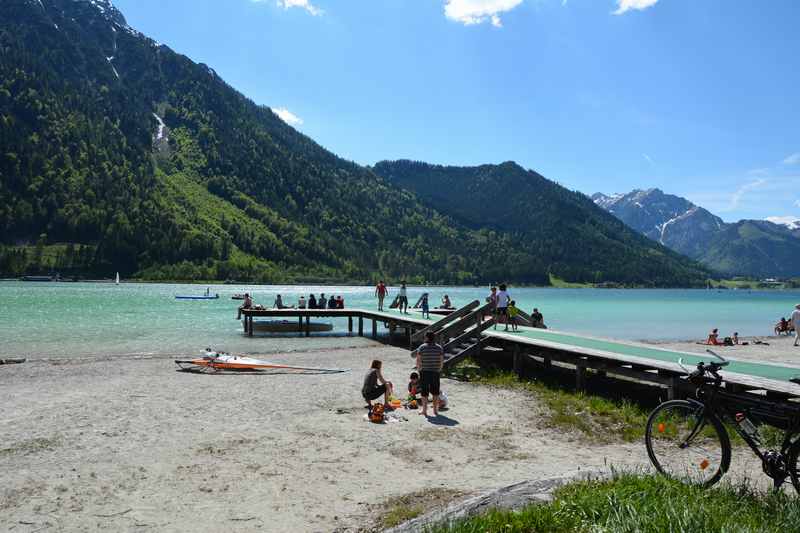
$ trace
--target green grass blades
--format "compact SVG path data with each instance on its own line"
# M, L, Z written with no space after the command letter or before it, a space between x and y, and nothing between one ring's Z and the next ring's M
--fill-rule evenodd
M432 529L434 533L537 532L610 532L650 533L673 532L692 533L755 532L776 533L800 531L800 499L781 493L759 493L745 485L735 486L723 484L715 489L704 489L679 483L660 476L642 476L623 474L611 480L576 482L556 490L554 502L544 505L532 505L518 512L493 511L481 516Z

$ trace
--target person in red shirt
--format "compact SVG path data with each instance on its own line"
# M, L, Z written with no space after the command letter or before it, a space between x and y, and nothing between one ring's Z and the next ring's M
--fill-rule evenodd
M381 280L376 287L375 292L376 297L377 295L378 301L378 310L383 312L383 303L388 291L385 285L383 280Z

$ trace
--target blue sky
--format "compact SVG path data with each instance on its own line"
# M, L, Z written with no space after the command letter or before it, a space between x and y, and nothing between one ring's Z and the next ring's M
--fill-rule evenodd
M686 197L728 220L800 215L800 30L800 2L784 0L114 0L133 27L214 70L255 102L279 109L296 127L339 155L366 165L384 159L407 158L445 164L467 165L514 160L566 186L589 194L653 187Z

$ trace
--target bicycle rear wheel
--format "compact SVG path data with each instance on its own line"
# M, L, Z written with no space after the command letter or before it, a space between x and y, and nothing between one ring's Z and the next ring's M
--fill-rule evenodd
M645 442L651 463L661 474L689 483L710 486L717 482L729 468L731 455L731 448L728 435L718 418L712 414L706 413L704 406L683 400L672 400L661 404L651 414L646 425Z

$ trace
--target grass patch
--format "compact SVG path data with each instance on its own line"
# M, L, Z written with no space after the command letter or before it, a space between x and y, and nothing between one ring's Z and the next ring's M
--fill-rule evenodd
M434 533L521 532L622 532L657 533L669 531L714 533L719 532L777 532L797 531L800 520L800 499L782 492L761 493L746 485L724 485L711 489L690 486L659 476L641 476L623 474L611 480L578 482L564 486L556 491L552 502L544 505L532 505L518 512L495 511L450 525L433 528Z
M0 449L0 457L7 455L28 455L55 448L59 443L59 439L55 438L33 438L21 442L11 447Z
M487 385L511 389L522 390L533 395L547 407L544 420L546 425L553 428L579 432L596 443L631 442L643 439L645 426L650 409L625 399L611 399L587 393L568 390L558 385L556 381L520 381L514 373L502 370L481 368L467 361L452 372L465 380Z
M550 285L555 288L593 288L595 285L591 283L573 282L569 282L565 280L561 279L557 277L552 274L549 274Z
M378 512L379 517L375 525L380 530L393 527L419 516L435 508L442 507L465 494L460 491L442 488L436 488L412 492L401 496L389 499L384 503L374 507Z
M520 381L514 373L502 369L483 366L471 359L467 359L451 370L451 375L458 379L486 385L524 391L533 395L547 408L543 419L548 427L570 431L577 431L595 443L604 444L619 442L635 442L644 440L645 427L651 411L661 402L657 399L646 401L633 401L621 396L625 392L620 390L617 399L567 388L558 378L542 374L540 379L532 381ZM761 424L759 431L763 448L780 449L784 435L784 431ZM746 443L729 423L724 422L733 447L746 447Z

